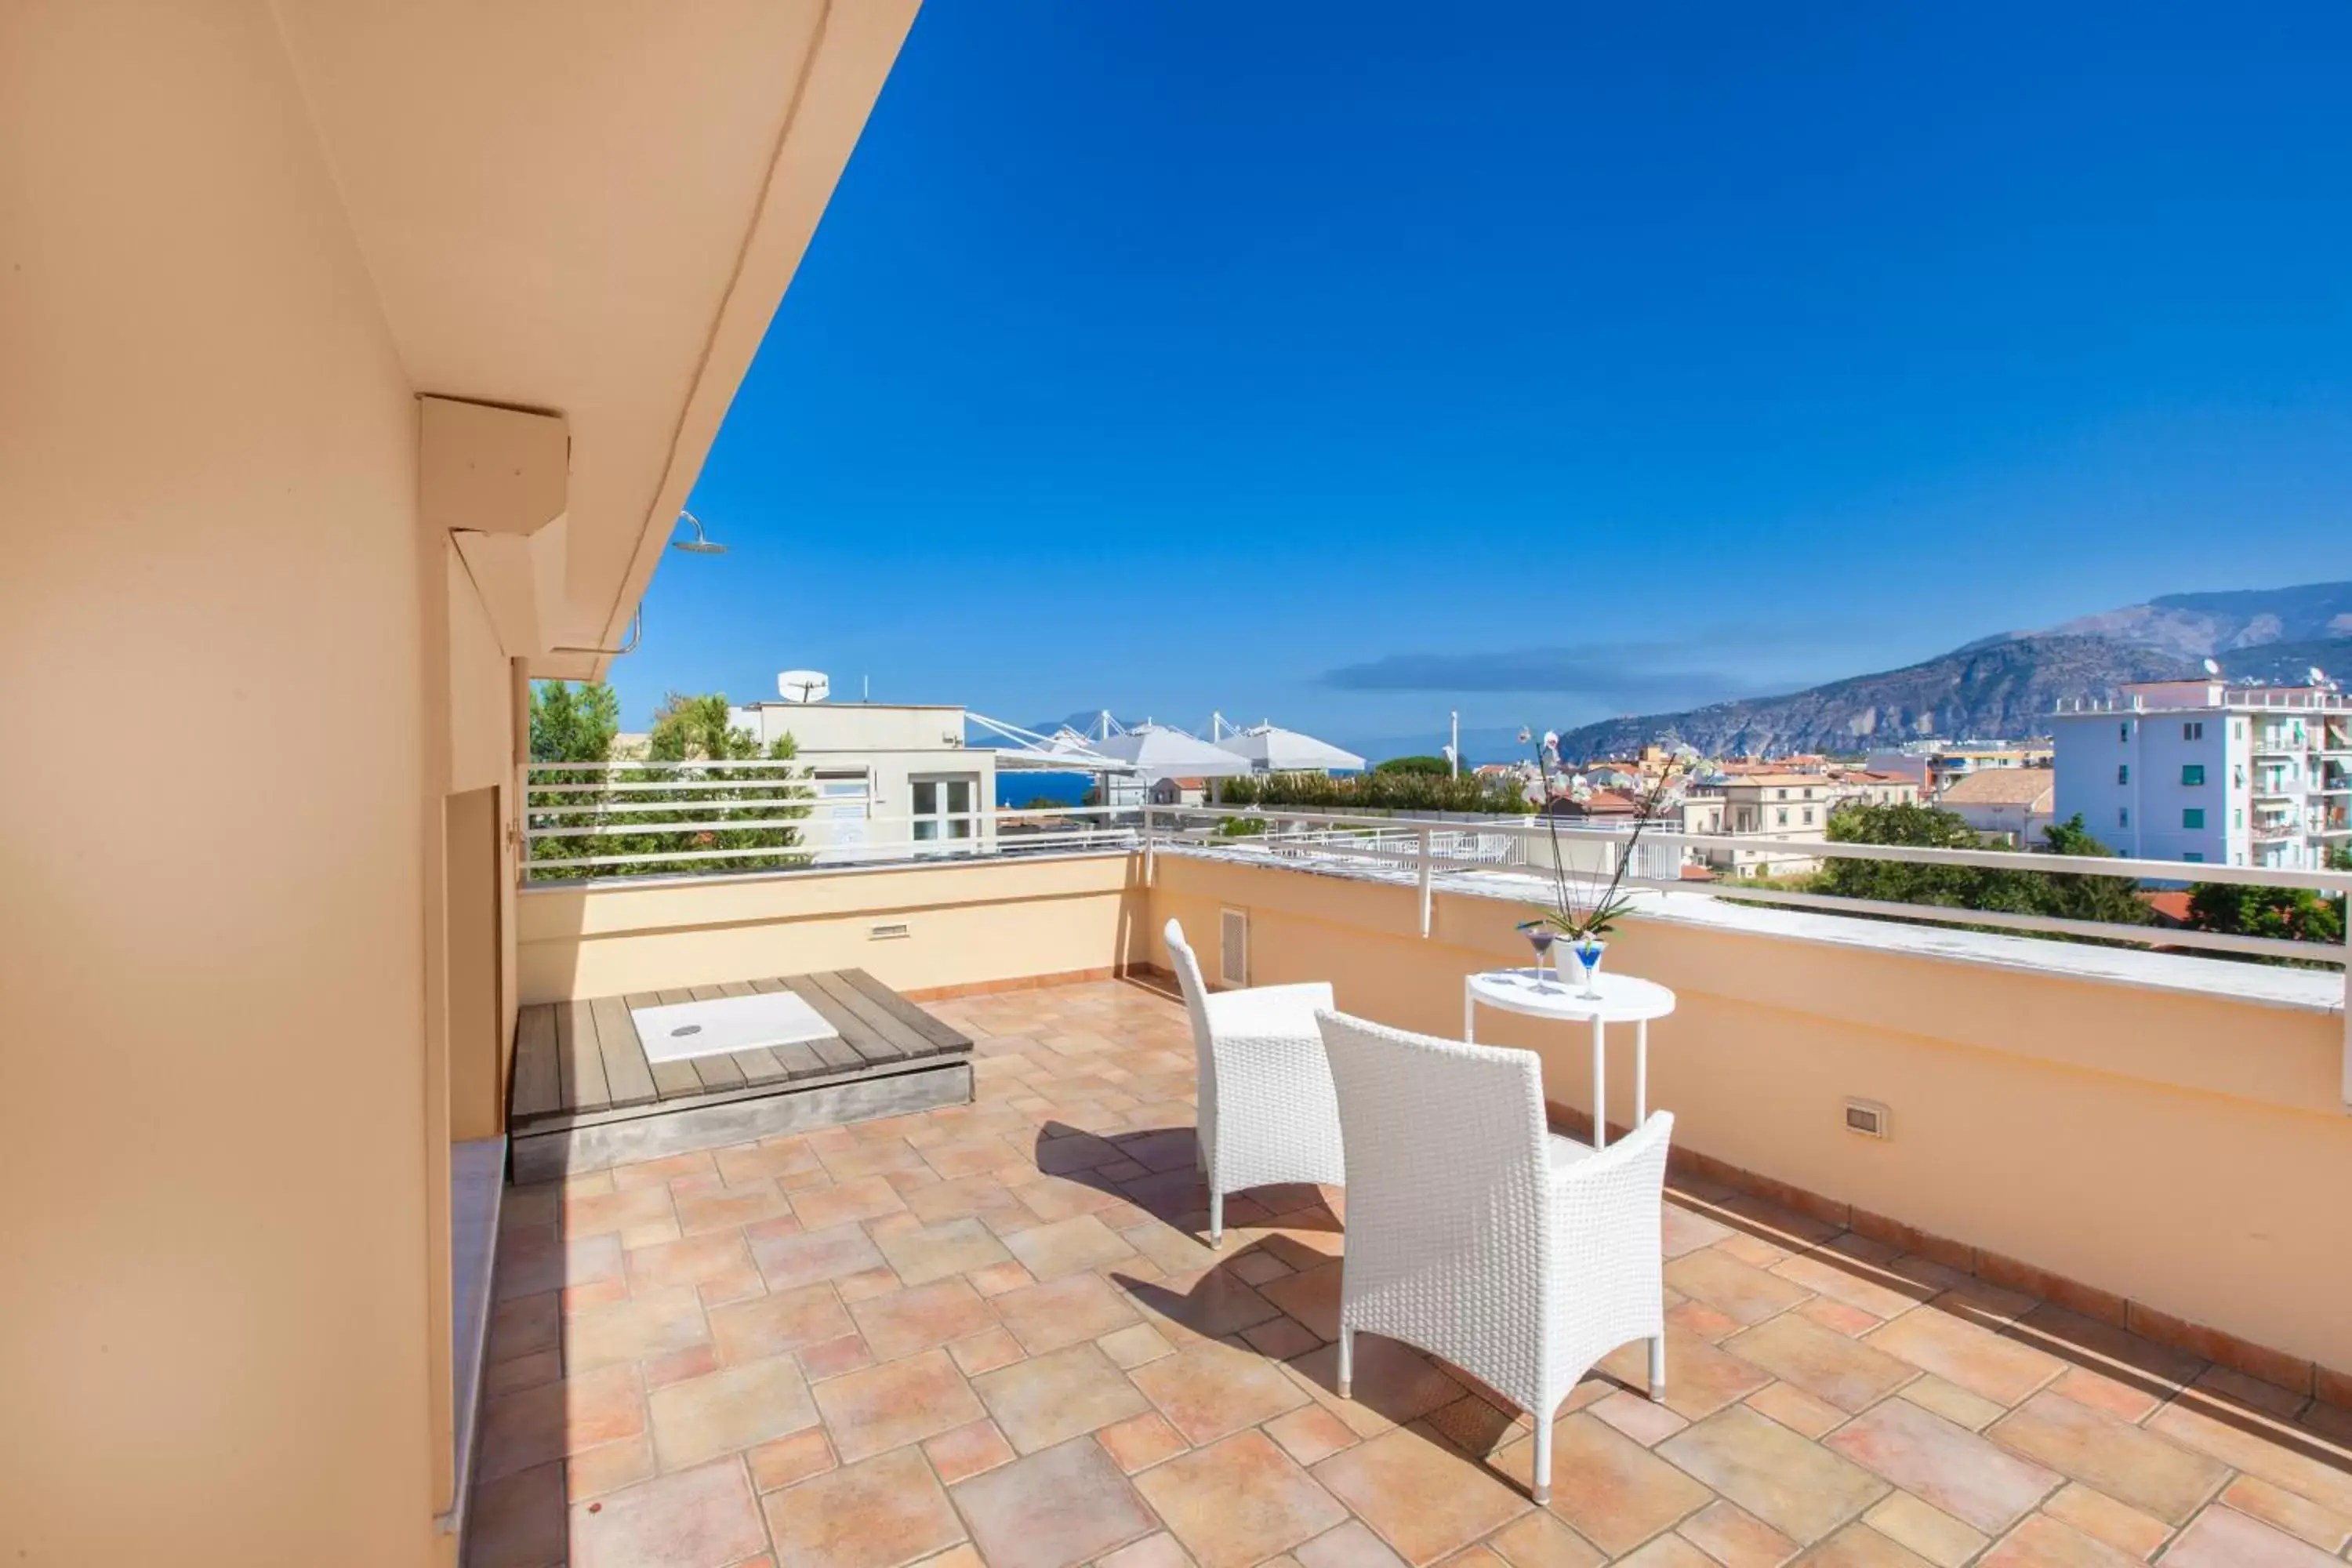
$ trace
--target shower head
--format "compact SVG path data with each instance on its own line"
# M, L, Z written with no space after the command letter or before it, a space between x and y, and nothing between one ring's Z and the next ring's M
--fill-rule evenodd
M679 519L692 527L693 538L687 540L672 540L671 548L688 552L712 554L725 553L729 548L725 544L709 541L705 535L703 526L692 513L682 510Z

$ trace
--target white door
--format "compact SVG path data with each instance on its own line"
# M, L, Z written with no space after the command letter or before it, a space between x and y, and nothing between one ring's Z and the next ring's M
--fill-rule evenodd
M820 806L814 817L824 825L814 837L820 847L817 861L853 861L863 858L864 849L869 840L870 787L866 773L862 772L818 773L815 784Z

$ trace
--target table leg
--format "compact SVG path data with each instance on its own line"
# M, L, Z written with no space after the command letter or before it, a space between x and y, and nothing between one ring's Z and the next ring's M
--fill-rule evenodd
M1475 995L1469 983L1465 979L1465 1017L1463 1037L1465 1043L1475 1043Z
M1592 1062L1593 1073L1592 1118L1592 1146L1597 1152L1607 1147L1605 1100L1605 1047L1604 1025L1597 1015L1592 1023Z
M1634 1123L1637 1127L1646 1120L1646 1048L1647 1019L1637 1020L1636 1046L1635 1087L1636 1093Z

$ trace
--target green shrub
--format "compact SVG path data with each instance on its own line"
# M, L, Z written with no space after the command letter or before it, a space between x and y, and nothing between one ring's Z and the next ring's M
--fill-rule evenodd
M1516 778L1497 781L1467 774L1457 777L1415 772L1376 772L1340 778L1315 773L1241 775L1222 781L1222 804L1332 812L1434 811L1506 815L1532 814Z

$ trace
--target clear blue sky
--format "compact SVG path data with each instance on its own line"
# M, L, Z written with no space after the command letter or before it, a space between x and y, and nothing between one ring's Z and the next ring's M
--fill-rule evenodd
M729 556L667 555L648 598L646 646L614 672L632 726L668 688L767 696L781 667L828 669L840 695L962 703L1022 723L1097 706L1193 724L1215 707L1351 740L1436 733L1454 707L1468 727L1561 726L1901 665L1979 636L2180 591L2352 577L2352 5L2021 6L1157 5L931 0L918 23L692 500Z

